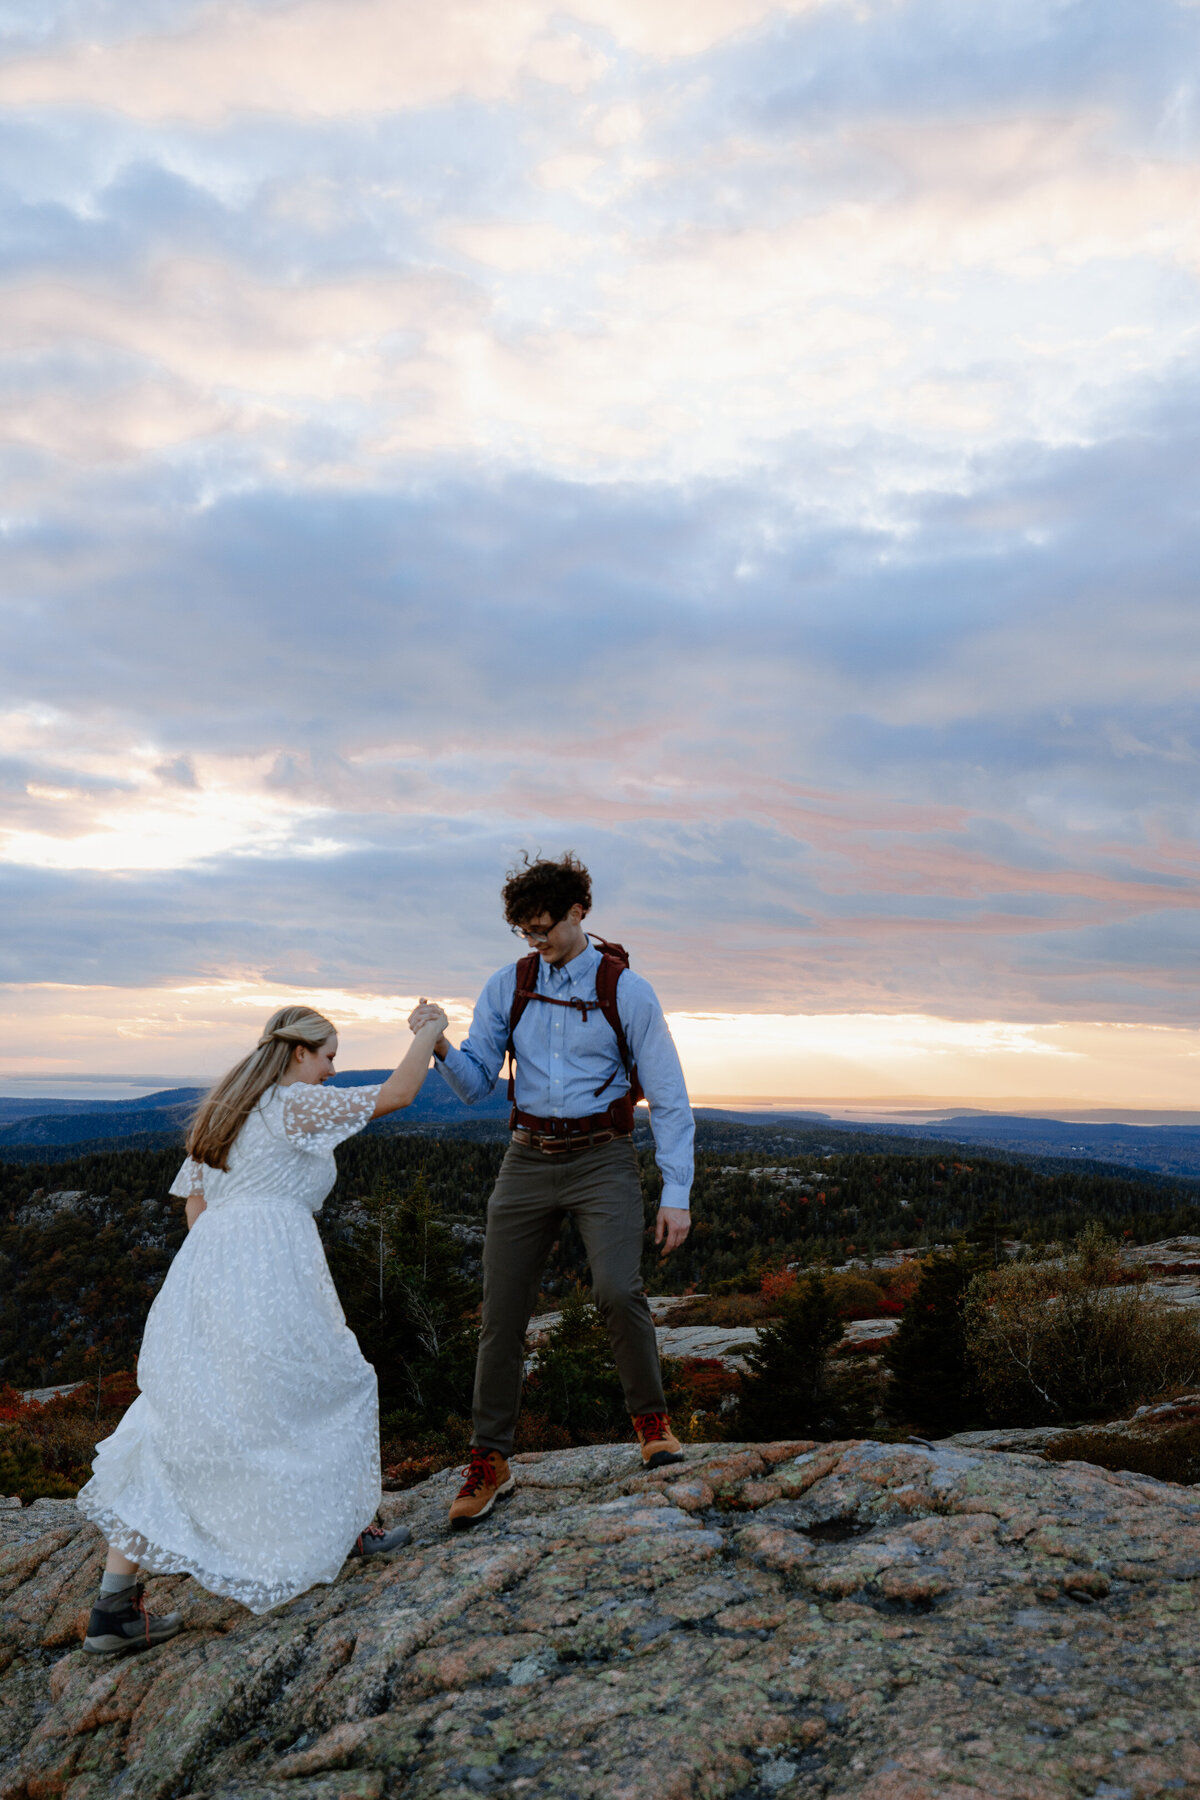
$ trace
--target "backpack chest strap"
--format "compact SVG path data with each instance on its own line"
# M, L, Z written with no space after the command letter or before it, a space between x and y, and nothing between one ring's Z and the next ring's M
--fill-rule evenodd
M527 1001L536 1001L546 1004L578 1010L586 1024L589 1012L599 1009L599 1002L595 1000L588 1001L575 997L568 999L561 999L537 992L533 992L524 997Z
M593 1093L597 1099L623 1070L627 1078L633 1106L641 1096L641 1089L617 1005L617 985L629 962L621 946L604 944L601 939L602 955L596 974L596 999L586 1001L580 998L560 999L537 991L539 952L531 953L517 962L515 988L510 1014L506 1051L508 1063L507 1095L511 1105L515 1106L515 1030L529 1003L533 1001L578 1010L585 1024L591 1011L600 1011L614 1032L619 1060L612 1073Z

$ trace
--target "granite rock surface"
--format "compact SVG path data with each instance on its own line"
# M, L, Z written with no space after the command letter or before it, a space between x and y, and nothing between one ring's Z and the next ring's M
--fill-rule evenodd
M995 1451L853 1442L832 1445L689 1446L686 1464L647 1475L627 1448L609 1446L521 1458L517 1494L470 1534L448 1535L444 1511L458 1479L452 1470L385 1502L384 1517L410 1523L416 1544L385 1563L350 1563L338 1581L258 1619L177 1577L150 1583L152 1606L183 1611L188 1629L170 1644L98 1665L76 1647L100 1566L100 1539L67 1505L47 1501L3 1521L11 1544L0 1560L0 1789L3 1800L386 1800L791 1800L802 1795L879 1800L1126 1800L1200 1793L1200 1493L1140 1477Z

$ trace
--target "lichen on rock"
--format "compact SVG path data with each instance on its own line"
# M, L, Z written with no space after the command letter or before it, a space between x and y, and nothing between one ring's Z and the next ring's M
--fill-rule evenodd
M150 1582L150 1605L183 1611L188 1628L177 1640L118 1662L92 1662L76 1647L102 1559L98 1534L66 1505L47 1501L3 1521L10 1544L0 1563L0 1800L390 1800L501 1800L767 1800L770 1795L882 1800L1035 1800L1200 1793L1200 1609L1200 1492L1096 1468L970 1448L849 1442L829 1445L689 1446L686 1466L644 1473L633 1449L615 1445L517 1458L518 1492L470 1535L450 1536L444 1516L458 1476L451 1470L385 1502L385 1517L412 1525L414 1546L389 1561L348 1564L340 1579L258 1619L177 1577Z

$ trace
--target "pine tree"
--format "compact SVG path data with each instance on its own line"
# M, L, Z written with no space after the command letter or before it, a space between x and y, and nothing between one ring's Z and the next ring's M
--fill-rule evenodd
M459 1270L461 1250L432 1200L422 1172L402 1195L383 1184L362 1202L363 1218L346 1241L331 1248L330 1261L348 1322L378 1377L381 1412L411 1411L424 1426L439 1425L448 1412L469 1412L477 1336L471 1313L476 1295Z
M987 1258L963 1243L949 1252L931 1256L924 1266L917 1286L904 1307L898 1330L885 1347L884 1360L892 1376L887 1405L893 1417L939 1436L964 1428L972 1417L974 1402L965 1328L964 1303L969 1284Z
M584 1288L577 1284L564 1296L560 1321L539 1349L527 1389L527 1405L551 1423L566 1428L575 1443L587 1443L629 1432L629 1421L604 1322Z
M829 1353L843 1334L826 1281L817 1273L800 1280L783 1301L780 1316L760 1330L757 1345L746 1353L747 1372L742 1375L735 1430L746 1441L824 1436L828 1425L827 1362Z

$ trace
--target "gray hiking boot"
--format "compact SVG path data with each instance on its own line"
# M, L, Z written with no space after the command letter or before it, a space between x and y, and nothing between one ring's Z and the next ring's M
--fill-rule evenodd
M109 1654L143 1650L175 1636L183 1628L180 1616L174 1613L160 1616L149 1614L143 1602L143 1585L131 1584L115 1593L99 1595L92 1608L83 1645L84 1651L93 1654Z
M364 1558L389 1553L404 1547L412 1542L411 1529L401 1525L388 1530L378 1525L369 1525L356 1539L349 1553L350 1558Z

